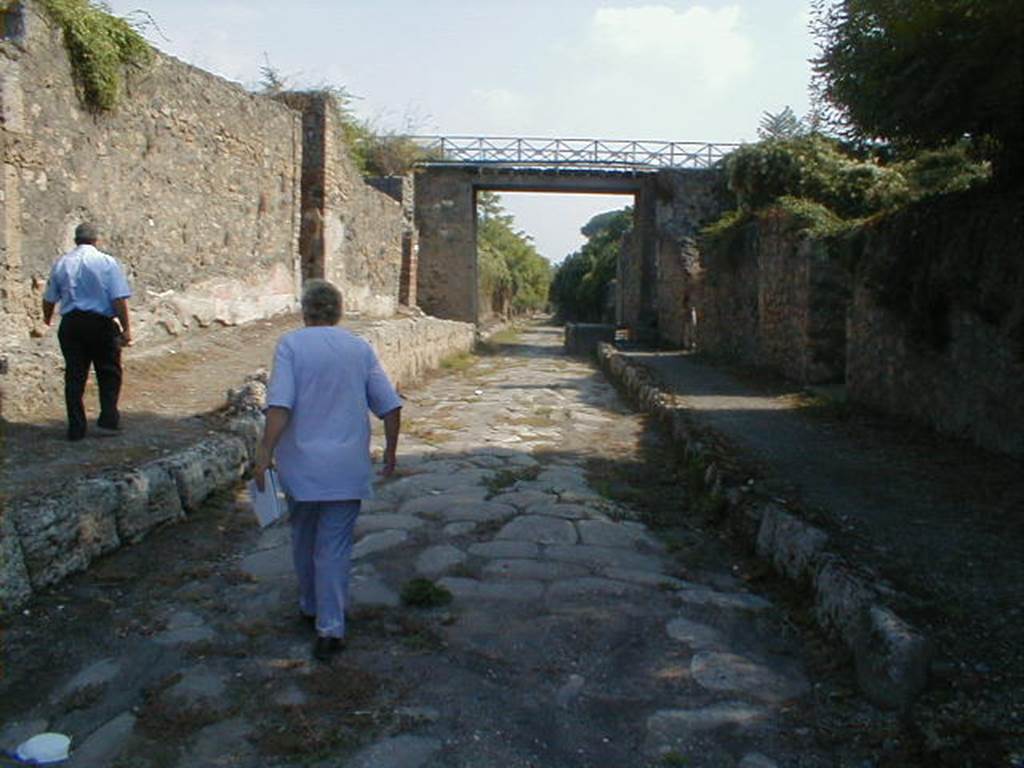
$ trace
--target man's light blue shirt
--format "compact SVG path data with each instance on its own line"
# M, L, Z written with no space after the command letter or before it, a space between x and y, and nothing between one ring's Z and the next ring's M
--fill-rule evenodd
M275 460L283 486L290 496L299 501L331 501L372 498L369 412L380 417L401 406L401 401L368 342L336 326L311 326L286 334L278 341L267 397L267 405L290 409L290 419L275 449Z
M43 297L47 302L60 305L60 314L64 315L73 310L93 312L110 317L114 316L113 300L131 297L131 291L122 268L115 258L87 244L82 244L61 257L53 266Z

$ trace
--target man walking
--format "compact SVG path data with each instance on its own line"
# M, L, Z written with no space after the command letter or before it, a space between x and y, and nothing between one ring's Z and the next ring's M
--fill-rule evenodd
M82 223L75 230L75 248L61 257L53 266L43 297L42 306L44 322L50 326L55 306L59 304L61 319L58 336L65 363L65 396L68 420L68 440L81 440L86 435L87 425L83 397L90 366L95 368L99 392L100 412L96 425L103 431L115 432L120 426L118 403L122 380L121 347L131 343L127 299L132 295L123 270L115 258L97 249L98 232L94 224Z
M325 280L311 279L304 286L301 303L305 327L283 336L278 343L268 390L265 430L256 455L253 478L261 491L264 487L264 474L275 460L288 502L292 529L293 558L298 580L300 613L316 626L317 636L313 651L315 658L326 661L343 648L353 532L362 499L372 498L369 412L384 421L385 441L383 476L394 473L402 403L368 342L336 326L342 315L342 295L335 286Z

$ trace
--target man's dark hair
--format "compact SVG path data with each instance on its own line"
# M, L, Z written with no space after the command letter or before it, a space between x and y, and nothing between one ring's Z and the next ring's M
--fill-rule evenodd
M96 242L98 238L98 230L96 226L90 223L85 222L78 225L75 230L75 244L92 244Z

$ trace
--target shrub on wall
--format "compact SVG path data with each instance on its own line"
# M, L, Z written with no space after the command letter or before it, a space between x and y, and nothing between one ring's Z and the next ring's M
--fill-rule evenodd
M123 90L123 69L129 66L141 67L151 63L154 51L129 21L112 15L88 0L42 0L42 5L50 19L61 28L72 65L74 77L84 103L91 108L101 111L111 110L117 105Z

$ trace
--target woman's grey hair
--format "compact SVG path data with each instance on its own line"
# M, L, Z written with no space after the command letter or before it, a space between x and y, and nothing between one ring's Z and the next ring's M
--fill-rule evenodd
M342 314L342 295L338 288L328 281L321 279L310 279L304 285L301 300L301 306L304 319L307 324L324 325L333 325L338 323Z

